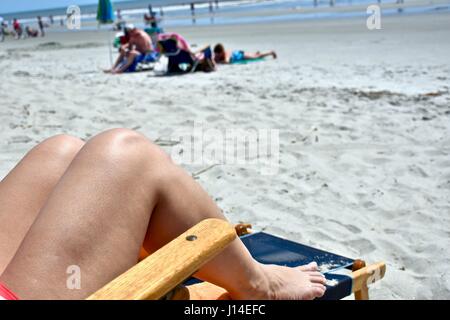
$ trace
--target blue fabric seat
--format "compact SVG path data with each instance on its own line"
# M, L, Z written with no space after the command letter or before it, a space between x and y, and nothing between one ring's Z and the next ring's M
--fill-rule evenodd
M319 268L327 270L322 271L328 281L327 287L326 294L320 299L329 300L338 300L350 295L352 292L352 279L350 276L336 273L340 269L351 269L355 260L338 255L274 236L263 232L259 232L242 236L241 239L254 258L258 261L265 264L273 264L285 266L294 267L307 264L313 261L317 262ZM187 285L202 282L197 279L191 278L184 284Z
M252 234L243 236L241 239L255 259L260 262L266 264L274 264L292 267L308 264L313 261L317 262L319 268L326 268L326 271L323 272L329 283L333 283L334 285L327 285L327 289L325 295L320 299L340 299L349 295L352 293L352 278L348 276L333 273L340 269L351 268L354 262L353 259L348 258L281 238L262 232Z

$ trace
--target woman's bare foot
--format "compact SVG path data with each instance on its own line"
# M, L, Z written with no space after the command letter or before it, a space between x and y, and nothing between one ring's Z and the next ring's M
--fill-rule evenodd
M265 265L261 264L262 278L260 281L252 282L255 284L252 289L248 290L244 294L239 294L232 298L258 300L311 300L323 296L326 289L325 285L326 279L318 270L317 264L314 262L307 265L294 268L285 267L276 265Z
M324 295L326 289L325 284L327 279L319 272L316 262L308 265L295 268L291 268L272 265L265 266L268 277L271 283L269 298L279 300L310 300L321 297Z

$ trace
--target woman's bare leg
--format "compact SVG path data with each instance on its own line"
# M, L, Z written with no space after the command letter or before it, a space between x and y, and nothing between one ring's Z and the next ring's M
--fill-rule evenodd
M55 188L30 229L13 259L1 276L0 280L22 298L55 299L78 299L86 297L134 265L143 242L148 251L155 250L200 221L210 217L223 218L221 212L210 198L190 176L177 166L173 164L164 152L141 135L128 130L118 129L100 134L87 143L77 155ZM324 291L324 278L311 266L303 270L261 265L254 261L240 240L236 239L229 247L201 269L197 276L227 289L234 298L312 298L322 295ZM67 289L67 268L74 265L81 269L81 290Z
M14 255L30 227L53 189L83 144L82 140L66 135L58 135L44 141L32 149L0 183L0 275L2 273Z

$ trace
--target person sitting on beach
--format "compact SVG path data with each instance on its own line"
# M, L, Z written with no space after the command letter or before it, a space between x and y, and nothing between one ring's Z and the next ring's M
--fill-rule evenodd
M258 52L254 53L250 53L240 50L231 51L227 51L222 44L217 44L214 48L214 59L216 63L229 64L247 60L259 59L264 57L271 56L275 59L277 58L275 51L272 51L264 53Z
M153 45L151 37L143 30L137 28L130 24L127 24L124 29L127 39L128 37L128 42L120 47L119 52L120 54L111 70L104 71L108 73L118 74L126 72L134 64L146 60L148 55L154 55Z
M211 72L216 70L216 65L214 61L212 56L212 52L209 45L200 48L194 51L184 37L177 33L171 32L173 33L162 33L158 35L158 41L163 42L170 39L176 41L176 45L178 50L183 51L187 53L191 56L193 60L197 61L198 65L196 69L197 71Z
M16 37L15 31L12 29L10 30L9 28L8 21L4 20L1 26L4 38L5 36L9 36Z
M54 136L42 142L29 151L26 155L0 183L0 299L84 299L135 265L142 247L149 253L154 252L199 222L208 218L226 219L221 210L190 174L175 164L161 148L139 133L126 129L112 129L95 136L86 142L74 137L63 135ZM195 276L227 290L232 299L312 299L323 296L325 290L325 279L314 262L307 265L293 268L259 263L250 254L241 240L237 237L218 255L198 270ZM71 267L75 267L82 272L81 285L75 289L68 285Z
M25 31L27 36L30 37L38 37L39 33L38 30L34 29L29 26L26 26Z

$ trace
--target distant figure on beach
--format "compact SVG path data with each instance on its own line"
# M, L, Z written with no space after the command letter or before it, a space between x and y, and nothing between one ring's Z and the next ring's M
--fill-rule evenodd
M54 24L54 19L53 15L50 15L49 18L51 26L52 25Z
M31 28L30 26L26 26L25 30L27 37L38 37L39 33L38 30Z
M153 28L158 28L158 22L156 17L153 13L153 15L148 14L144 14L144 21L146 25L150 25Z
M117 74L121 73L126 72L133 63L144 61L148 55L154 54L152 41L150 36L143 30L137 28L130 24L125 26L125 33L128 38L128 42L120 47L119 51L120 53L113 67L109 70L105 70L105 72L110 73Z
M38 23L38 24L42 38L43 37L45 36L44 24L42 20L41 16L39 16L37 17Z
M153 28L158 28L158 22L155 14L153 10L152 5L149 5L149 14L144 14L144 20L145 24L149 25Z
M396 4L400 5L398 4L403 4L404 2L404 0L396 0ZM398 7L397 11L400 13L403 12L403 8L402 7Z
M149 25L153 28L158 28L158 22L155 14L151 5L149 5L149 14L144 14L144 20L145 24Z
M196 23L195 12L195 4L193 3L191 3L190 6L192 18L193 25L194 24Z
M115 25L115 30L123 30L126 23L122 18L121 11L122 10L118 9L116 14L117 18L117 21Z
M3 42L4 40L4 21L3 17L0 16L0 42Z
M212 25L214 22L214 14L213 3L211 0L209 3L209 7L210 21Z
M214 48L214 60L216 63L229 64L247 60L259 59L264 57L271 56L275 59L277 58L275 51L266 52L264 53L259 52L254 53L250 53L240 50L230 51L226 50L222 44L217 44Z
M14 18L13 21L13 28L16 34L16 38L19 39L21 39L23 34L23 30L21 25L18 19Z
M6 36L15 36L15 34L14 30L10 30L8 29L9 25L7 20L3 20L2 24L1 22L0 25L0 38L3 37L2 39L4 39L1 41L4 41Z

